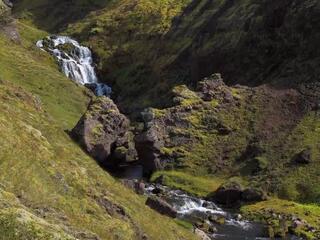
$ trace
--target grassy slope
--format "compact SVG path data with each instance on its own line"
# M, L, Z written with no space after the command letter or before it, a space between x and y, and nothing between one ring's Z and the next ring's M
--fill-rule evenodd
M92 47L99 58L100 62L98 67L105 81L111 83L114 90L120 96L119 101L121 107L125 109L133 109L163 103L167 92L168 86L161 78L161 74L157 58L156 50L161 38L169 31L172 25L172 20L181 13L190 0L142 0L138 1L120 0L103 9L89 15L83 20L70 25L66 31L69 35L73 35L82 40Z
M53 239L56 233L59 239L71 239L72 235L81 239L81 233L91 236L97 235L102 239L135 239L140 232L145 233L152 239L193 239L192 234L181 228L169 218L163 217L148 209L144 204L144 199L134 194L129 190L125 188L105 172L74 143L63 130L72 128L85 109L88 100L84 88L77 86L61 74L53 60L47 55L34 47L34 41L45 34L23 24L19 24L22 40L22 45L17 45L11 42L4 36L0 34L0 106L1 110L0 119L1 136L0 141L0 176L1 188L0 201L3 207L0 213L0 229L3 234L0 239L17 239L17 235L23 239ZM109 209L109 213L94 200L106 198L112 204L122 206L129 217L125 217Z
M67 1L53 0L50 1L46 0L22 0L15 4L14 12L18 13L20 17L24 19L29 20L39 27L43 29L51 32L55 32L59 28L64 27L69 23L76 21L82 18L87 15L90 11L102 8L109 4L112 0L81 0L66 2Z
M141 76L151 73L159 73L159 69L145 65L143 58L149 59L149 51L153 46L153 36L158 37L169 29L172 17L180 12L184 5L179 5L168 15L171 17L160 17L168 14L154 14L158 8L165 9L162 5L175 1L143 1L135 2L123 0L96 13L93 13L83 20L72 25L68 28L67 32L81 38L93 47L101 59L100 68L108 74L112 73L107 80L113 82L115 89L130 101L134 98L135 106L146 106L151 104L148 98L148 94L143 94L143 99L136 99L143 93L155 84L159 84L156 89L158 94L165 96L167 81L161 82L161 77L155 74L156 83ZM280 196L288 199L306 202L318 202L320 190L317 183L319 179L319 148L318 143L320 122L318 117L314 117L312 112L302 117L289 135L277 135L264 146L267 150L265 157L269 164L267 179L263 174L254 177L253 181L277 181L275 191L280 193ZM226 163L228 168L232 167L236 169L233 174L244 166L238 166L234 160L241 155L250 139L254 137L250 131L259 129L259 125L264 123L263 119L257 124L252 125L252 119L257 119L264 107L264 103L256 98L253 106L220 113L219 117L229 126L238 130L230 137L222 137L213 132L195 128L191 129L193 134L204 140L194 147L186 146L187 152L185 166L190 169L192 174L205 175L208 170L212 172L216 171L215 163L216 159L224 149L220 144L222 139L225 146L232 151ZM177 53L192 45L194 32L198 32L210 13L215 11L205 12L202 8L207 1L200 1L199 5L184 19L180 26L179 41L175 41L175 35L170 35L175 43L168 42L167 55L160 59L156 58L157 64L165 65L177 59ZM230 49L228 43L233 47L237 45L238 37L243 33L237 31L238 25L234 24L232 33L222 28L227 27L228 23L238 23L242 26L250 12L250 1L241 1L231 8L221 18L222 25L221 33L209 36L208 44L202 44L200 54L208 52L212 49L211 43L217 46L221 43L226 42L225 48ZM313 163L306 166L292 167L289 163L294 155L306 147L311 147L313 151ZM193 111L190 120L196 126L205 114L210 112ZM216 1L212 4L223 5L224 1ZM261 16L256 16L258 28ZM201 14L201 19L195 24L193 24ZM190 184L188 180L186 190L190 189ZM243 15L240 22L235 21ZM256 56L256 49L251 53ZM242 72L242 68L235 68ZM267 45L272 43L261 42ZM188 29L187 35L183 33ZM251 99L247 100L251 105ZM303 8L299 9L303 12ZM138 67L133 63L137 63Z
M72 35L83 42L92 47L99 59L99 63L98 67L100 71L102 80L112 84L113 89L120 98L119 99L122 108L129 109L142 108L146 106L157 104L159 105L165 100L168 87L164 81L160 81L160 74L158 64L152 64L153 60L157 62L158 56L155 55L155 43L159 44L159 39L171 29L173 18L181 13L190 0L141 0L137 1L125 0L114 1L102 0L89 1L87 0L78 1L73 4L64 4L58 0L53 1L43 0L32 1L28 0L18 1L15 12L18 16L35 25L45 29L49 29L58 32L63 29L65 34ZM77 12L79 16L87 16L79 19L69 19L68 16L76 15ZM60 22L66 22L67 28L61 28ZM68 15L63 14L68 11ZM153 88L157 85L157 89Z
M241 210L245 217L257 221L268 222L272 221L274 225L279 225L279 221L276 216L281 215L289 218L293 216L305 220L309 224L319 231L320 217L320 207L317 205L313 205L299 204L294 202L272 198L270 200L258 203L245 206L242 207ZM315 237L313 233L306 228L301 227L295 229L295 233L299 236L309 239L318 239L319 236Z

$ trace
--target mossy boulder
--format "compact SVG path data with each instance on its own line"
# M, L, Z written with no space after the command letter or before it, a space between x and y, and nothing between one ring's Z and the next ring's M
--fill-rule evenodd
M241 196L241 200L245 202L257 202L267 200L267 196L265 192L260 188L248 187L250 188L247 188L243 191Z
M243 189L244 189L241 183L234 181L230 181L221 185L213 194L209 195L208 199L210 199L220 204L231 206L235 205L241 201L242 197Z
M146 202L146 205L158 212L162 214L170 217L175 218L177 217L177 213L171 205L164 200L158 197L149 197Z
M136 160L136 153L132 133L130 133L130 122L124 115L120 113L117 107L112 100L106 97L99 97L92 100L87 111L76 125L72 131L72 135L88 153L102 164L108 167L114 167L125 162L131 162Z

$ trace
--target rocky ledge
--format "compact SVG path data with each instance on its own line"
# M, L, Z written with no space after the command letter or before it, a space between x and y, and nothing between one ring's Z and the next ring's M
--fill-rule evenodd
M120 113L117 107L112 100L106 97L99 97L93 99L89 105L87 112L84 114L71 133L75 140L94 158L105 167L112 168L125 164L131 163L137 160L137 156L133 139L133 134L130 130L130 121L126 116Z

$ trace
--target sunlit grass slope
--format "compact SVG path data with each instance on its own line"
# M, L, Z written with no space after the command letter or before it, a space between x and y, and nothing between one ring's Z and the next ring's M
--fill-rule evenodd
M19 23L20 32L22 39L22 44L16 44L7 39L4 35L0 34L0 132L0 225L1 239L87 239L97 237L101 239L140 239L145 234L151 239L195 239L191 232L182 228L169 218L163 217L152 211L144 205L144 199L125 188L105 172L74 143L64 131L73 126L83 112L89 100L84 89L63 76L58 70L55 62L46 53L42 52L34 47L35 40L46 35L45 31L41 32Z

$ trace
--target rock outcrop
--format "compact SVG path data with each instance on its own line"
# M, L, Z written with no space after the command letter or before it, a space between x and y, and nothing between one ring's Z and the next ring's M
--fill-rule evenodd
M197 90L193 91L183 84L175 87L172 92L172 107L163 110L150 108L141 113L144 125L144 130L135 137L135 141L137 150L141 163L144 167L144 174L149 175L155 171L185 164L179 160L186 158L186 154L193 151L192 146L197 144L201 141L200 138L211 132L217 133L220 136L228 136L235 130L225 122L219 119L218 108L228 108L239 105L239 99L237 95L233 94L233 89L224 84L221 74L216 73L200 82ZM204 129L207 133L200 135Z
M267 196L265 192L259 188L249 187L246 188L236 181L230 181L223 184L213 193L208 196L208 200L209 199L216 202L217 203L228 206L233 206L238 204L242 202L257 202L267 200Z
M231 206L241 201L242 191L243 193L243 188L240 183L234 182L229 182L225 184L224 184L217 189L217 190L210 199L212 199L216 202L224 205Z
M100 97L92 100L86 113L85 113L72 131L72 135L88 153L100 163L107 167L115 167L120 164L132 162L136 160L136 153L133 141L133 135L130 129L130 122L124 115L120 113L117 107L112 100L106 97Z
M310 148L306 148L308 149L305 149L299 153L295 156L294 161L297 164L310 164L312 161L312 150Z
M170 217L175 218L177 217L177 213L171 205L169 204L164 200L160 198L156 197L149 197L146 202L146 205L150 207L152 209L162 214Z

